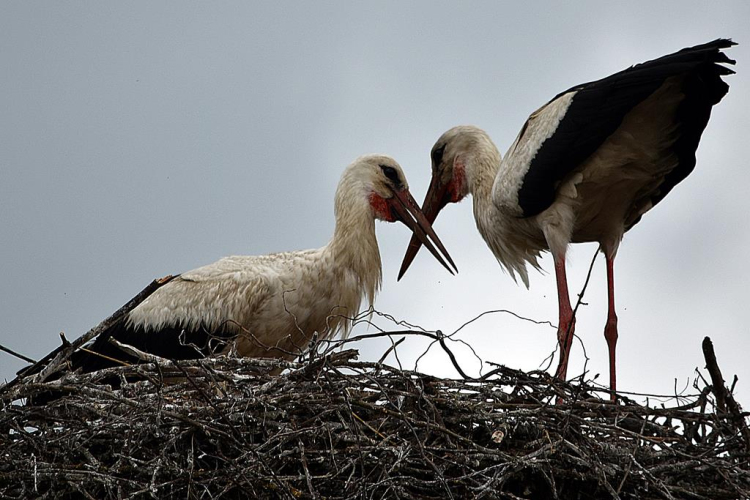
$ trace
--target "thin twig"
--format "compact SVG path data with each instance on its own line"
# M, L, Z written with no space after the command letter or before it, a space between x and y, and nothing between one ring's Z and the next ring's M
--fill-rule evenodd
M29 363L36 363L36 361L35 360L17 352L6 347L1 344L0 345L0 351L3 351L9 354Z

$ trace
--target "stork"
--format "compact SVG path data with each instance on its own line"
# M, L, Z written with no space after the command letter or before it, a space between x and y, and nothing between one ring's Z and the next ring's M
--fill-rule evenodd
M555 376L565 380L575 323L568 292L565 263L566 250L571 242L598 242L606 260L608 291L608 314L604 334L608 345L610 384L613 401L616 393L615 349L618 336L614 296L614 260L623 235L692 171L696 163L695 152L713 106L728 92L728 86L721 78L734 72L720 63L735 64L721 50L735 45L731 40L719 39L634 66L597 81L577 85L557 95L529 117L503 159L489 135L475 126L459 126L446 131L431 148L432 178L422 209L431 224L444 206L472 194L474 216L479 231L501 266L515 279L519 276L528 289L527 263L538 270L540 252L551 251L557 282L559 317L557 336L561 355ZM403 276L421 245L412 237L399 274Z
M381 262L375 231L375 219L404 223L449 271L453 272L435 247L439 248L455 270L452 260L411 195L402 169L394 159L383 155L361 156L344 170L335 195L335 229L331 241L323 248L258 256L232 256L182 274L158 289L129 313L124 319L97 337L91 346L76 353L73 365L91 371L121 363L131 363L137 361L108 341L112 338L146 352L171 359L189 359L232 350L241 356L293 359L306 347L315 332L323 340L339 332L347 332L363 298L372 303L381 284Z

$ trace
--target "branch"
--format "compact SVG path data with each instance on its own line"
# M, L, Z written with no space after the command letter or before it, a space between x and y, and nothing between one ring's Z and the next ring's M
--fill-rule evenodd
M709 337L705 337L702 343L702 348L706 362L706 367L711 378L713 392L716 398L717 408L721 413L726 412L726 403L727 393L723 378L717 362L712 342Z
M139 293L114 313L83 335L71 343L65 342L42 359L30 366L18 372L17 377L0 388L0 393L2 393L23 379L32 376L34 377L33 382L41 382L45 380L69 359L70 355L82 346L108 329L122 319L128 313L142 302L156 290L176 277L170 275L153 281Z
M32 359L14 351L0 344L0 351L3 351L29 363L35 363L36 361Z

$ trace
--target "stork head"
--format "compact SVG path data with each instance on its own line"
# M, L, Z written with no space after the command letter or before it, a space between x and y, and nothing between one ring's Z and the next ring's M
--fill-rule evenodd
M486 133L478 127L468 125L454 127L444 133L436 142L431 151L432 179L422 207L422 211L430 224L434 222L439 212L449 203L459 202L471 192L471 186L472 170L477 163L477 157L487 153L499 155L494 144ZM421 245L417 239L412 238L406 252L398 278L402 277L414 259Z
M385 155L367 155L359 158L347 169L342 180L342 185L356 184L360 189L352 189L353 193L359 193L365 199L373 218L389 222L401 222L413 232L413 239L425 245L434 256L449 272L454 273L455 265L452 259L420 209L409 190L408 183L400 166L393 158Z

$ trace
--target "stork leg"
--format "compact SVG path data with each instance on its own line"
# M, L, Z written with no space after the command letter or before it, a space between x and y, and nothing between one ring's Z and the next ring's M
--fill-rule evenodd
M611 391L611 400L614 402L616 398L615 394L616 388L616 370L615 357L616 345L618 337L617 325L618 319L615 311L614 298L614 272L613 268L614 262L614 257L609 252L605 253L607 270L608 294L608 314L607 321L605 326L604 335L608 345L609 353L610 387Z
M558 291L559 313L558 331L557 333L560 350L560 357L558 366L555 377L562 380L566 380L568 360L574 334L575 322L569 296L566 274L565 263L565 252L560 253L553 253L554 264Z

